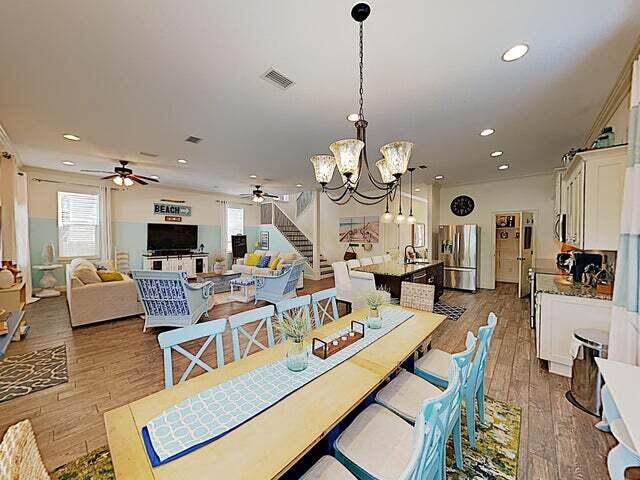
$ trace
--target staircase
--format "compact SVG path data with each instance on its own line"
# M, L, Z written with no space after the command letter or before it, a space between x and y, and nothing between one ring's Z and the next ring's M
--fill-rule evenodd
M301 256L304 257L309 267L313 268L313 243L296 225L275 203L262 203L260 215L262 224L271 224L279 230L282 234ZM321 253L319 269L320 267L321 278L324 278L333 276L333 271L331 266Z

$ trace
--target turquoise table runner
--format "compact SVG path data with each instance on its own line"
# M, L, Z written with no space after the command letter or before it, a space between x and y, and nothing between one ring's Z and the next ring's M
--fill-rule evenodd
M180 457L225 435L285 398L300 388L344 361L385 335L411 317L414 313L398 308L388 308L382 311L383 325L380 329L365 329L365 337L323 361L309 352L309 367L301 372L291 372L286 365L286 358L263 366L201 392L169 408L153 419L141 431L146 450L152 465L157 466ZM348 327L323 340L331 340L349 331Z

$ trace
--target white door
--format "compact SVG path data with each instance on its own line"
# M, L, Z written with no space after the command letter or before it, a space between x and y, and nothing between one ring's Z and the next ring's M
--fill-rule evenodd
M533 255L534 231L534 217L533 212L522 211L520 215L519 244L518 267L519 272L518 281L518 294L520 298L530 294L530 286L528 274L529 270L532 266Z

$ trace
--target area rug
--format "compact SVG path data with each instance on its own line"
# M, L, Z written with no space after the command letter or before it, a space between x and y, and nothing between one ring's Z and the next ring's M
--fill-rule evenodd
M486 425L481 425L476 414L476 449L469 447L464 410L462 429L463 469L458 471L455 467L453 444L450 442L447 448L447 479L462 480L515 480L517 475L521 422L521 409L515 405L490 399L485 396L485 415Z
M465 307L449 305L443 302L438 301L434 305L433 313L445 315L451 320L456 321L465 313L466 309Z
M51 480L115 480L115 476L110 453L106 445L65 465L55 470L51 475Z
M68 382L67 358L65 344L57 347L39 350L32 352L9 357L0 362L0 402L6 401L48 388Z

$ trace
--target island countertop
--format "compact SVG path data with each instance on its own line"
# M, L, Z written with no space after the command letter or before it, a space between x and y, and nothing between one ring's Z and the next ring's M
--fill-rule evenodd
M570 276L564 275L536 274L536 291L539 293L546 293L560 295L606 300L611 301L613 296L598 293L595 288L590 287L586 287L578 283L573 282Z
M381 275L403 277L432 267L443 263L440 261L434 261L432 262L421 262L417 263L401 264L397 262L386 262L379 264L374 264L353 268L353 270L372 273L375 275Z

